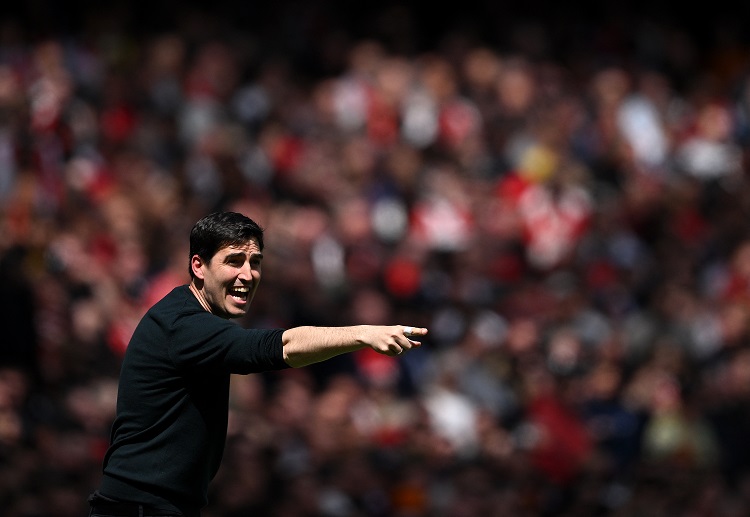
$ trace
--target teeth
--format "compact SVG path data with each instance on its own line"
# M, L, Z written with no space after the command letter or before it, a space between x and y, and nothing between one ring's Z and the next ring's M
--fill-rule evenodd
M249 288L247 287L234 287L233 286L232 291L240 293L247 293L249 292Z

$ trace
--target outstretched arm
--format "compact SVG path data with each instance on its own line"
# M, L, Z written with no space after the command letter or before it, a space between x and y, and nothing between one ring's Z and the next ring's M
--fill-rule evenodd
M421 342L410 339L406 336L424 336L429 331L425 328L396 325L389 326L359 325L343 327L319 327L305 326L288 329L283 334L283 347L284 359L291 367L299 367L323 361L338 355L351 352L369 347L379 353L390 356L399 355L405 350L420 346Z

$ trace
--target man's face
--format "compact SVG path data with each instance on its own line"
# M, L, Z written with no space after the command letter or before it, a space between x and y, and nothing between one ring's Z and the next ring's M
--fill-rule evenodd
M205 262L196 255L192 260L193 270L198 278L203 280L202 293L212 313L225 318L238 318L246 314L260 282L262 255L257 242L253 239L243 245L225 247L221 249L214 255L209 263Z

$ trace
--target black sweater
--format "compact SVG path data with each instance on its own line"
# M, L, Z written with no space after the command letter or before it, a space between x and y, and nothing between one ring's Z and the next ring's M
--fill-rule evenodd
M137 327L125 353L120 376L116 418L112 430L111 445L105 456L101 494L115 499L151 505L160 509L194 514L207 503L207 487L219 468L226 440L230 374L242 374L286 368L282 353L282 329L266 330L249 330L205 311L186 285L176 288L148 311Z

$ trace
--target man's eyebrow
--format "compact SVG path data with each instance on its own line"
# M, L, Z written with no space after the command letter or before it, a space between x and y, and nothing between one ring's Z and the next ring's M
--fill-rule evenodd
M247 252L241 251L231 253L227 254L225 258L228 259L239 257L243 257L249 254L245 253ZM256 259L262 260L264 255L260 252L252 252L248 255L253 258L258 258Z

